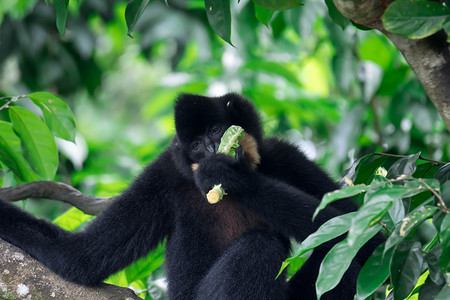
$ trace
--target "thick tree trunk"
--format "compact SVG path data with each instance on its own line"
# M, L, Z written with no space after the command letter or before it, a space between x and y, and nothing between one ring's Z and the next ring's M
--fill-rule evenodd
M449 131L450 131L450 44L446 40L446 34L443 32L439 32L434 35L424 39L416 40L412 40L395 34L389 33L384 29L381 18L387 6L394 1L388 0L333 0L339 11L346 17L357 23L380 31L386 35L403 55L410 66L423 86L427 94L441 115Z
M44 300L54 299L87 300L127 300L142 299L135 295L133 291L129 289L106 284L102 284L97 287L88 287L66 281L37 261L16 247L0 239L0 299L11 300L25 299Z

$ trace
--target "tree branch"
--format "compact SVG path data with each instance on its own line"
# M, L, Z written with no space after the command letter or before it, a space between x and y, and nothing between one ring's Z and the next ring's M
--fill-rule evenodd
M382 23L381 18L385 10L392 0L333 0L337 8L344 16L361 25L378 30L386 35L403 55L421 83L430 99L439 112L445 123L450 132L450 44L446 40L446 34L442 31L424 39L412 40L386 31Z
M107 205L113 201L117 197L103 197L87 196L71 186L61 182L43 181L38 181L12 187L4 188L0 188L0 198L12 202L29 198L43 198L65 202L79 209L87 214L96 215L100 213Z
M0 299L10 300L27 299L43 300L54 299L68 299L73 300L77 299L90 300L108 300L113 299L122 300L136 300L140 299L132 290L103 283L95 287L88 287L71 282L66 281L51 271L42 264L28 255L18 248L0 239L0 273Z

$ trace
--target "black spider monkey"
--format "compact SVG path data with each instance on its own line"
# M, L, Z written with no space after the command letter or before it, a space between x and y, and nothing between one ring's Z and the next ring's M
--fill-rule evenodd
M284 274L276 279L277 274L290 249L289 237L300 242L328 219L358 209L351 200L341 200L324 209L313 224L311 217L322 196L338 187L322 170L306 158L296 147L275 138L264 138L259 117L253 105L247 100L234 93L215 98L184 94L177 99L175 106L175 120L176 134L170 146L136 178L124 192L82 232L72 233L32 216L13 205L0 200L0 238L18 246L66 279L87 285L94 285L143 256L166 238L166 265L168 280L168 296L173 299L316 299L314 285L321 259L340 238L319 247L291 280L286 282ZM377 243L375 239L362 249L338 286L324 295L322 299L353 299L358 271ZM231 125L238 125L244 128L245 134L236 158L215 153L223 133ZM214 205L207 203L205 195L212 185L222 183L228 194L223 200Z

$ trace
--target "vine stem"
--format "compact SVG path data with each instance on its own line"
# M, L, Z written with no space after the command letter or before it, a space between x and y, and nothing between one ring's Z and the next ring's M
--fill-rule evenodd
M381 221L377 221L390 233L392 233L392 229L391 231L386 224Z
M420 177L419 182L420 182L424 184L437 198L441 207L443 212L445 213L449 213L448 209L445 204L445 203L440 195L433 189L421 178Z
M0 101L1 100L9 99L5 104L0 107L0 111L8 107L9 105L10 104L17 101L22 98L26 98L28 96L24 95L20 95L22 96L12 96L0 97Z
M403 158L408 156L402 155L398 155L394 154L384 153L375 152L374 155L384 156L392 157ZM419 156L419 158L417 158L426 161L428 161L436 164L440 164L444 165L448 163L446 162L438 161L422 157L423 156Z

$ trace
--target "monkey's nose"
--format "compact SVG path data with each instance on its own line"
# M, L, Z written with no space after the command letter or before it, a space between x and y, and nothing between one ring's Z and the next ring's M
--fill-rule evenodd
M208 144L206 148L207 150L207 151L211 153L215 153L214 145L213 144L209 144L209 146Z

